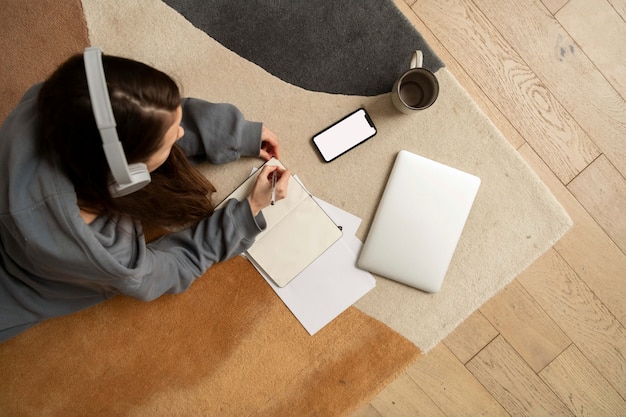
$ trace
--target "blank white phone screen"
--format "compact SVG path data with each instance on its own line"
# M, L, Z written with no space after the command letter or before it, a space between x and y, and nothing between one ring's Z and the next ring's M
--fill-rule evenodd
M312 138L325 161L330 161L341 155L376 134L376 129L370 122L364 109L360 109L316 135Z

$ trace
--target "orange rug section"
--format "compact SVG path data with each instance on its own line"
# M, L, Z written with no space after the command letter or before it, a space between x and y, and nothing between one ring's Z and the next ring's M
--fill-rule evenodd
M0 415L39 416L99 415L114 416L339 416L348 414L369 400L421 354L414 345L381 323L352 307L314 336L309 335L247 260L238 257L211 268L184 293L160 298L148 303L120 296L87 310L65 317L44 322L0 346L0 373L4 382L0 389Z
M38 82L44 81L53 70L73 54L82 52L89 43L87 28L80 0L61 1L55 0L2 0L0 15L3 24L0 30L0 50L2 54L0 61L0 91L2 99L0 103L0 121L3 121L29 87Z

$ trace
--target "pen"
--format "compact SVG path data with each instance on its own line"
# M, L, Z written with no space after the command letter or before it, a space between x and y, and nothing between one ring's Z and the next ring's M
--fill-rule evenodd
M274 205L275 203L275 195L276 177L276 169L273 173L272 180L272 184L271 201L271 205Z

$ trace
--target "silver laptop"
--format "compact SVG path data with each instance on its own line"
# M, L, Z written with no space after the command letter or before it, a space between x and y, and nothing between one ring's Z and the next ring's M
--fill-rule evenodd
M480 185L478 177L406 151L399 151L357 263L360 268L430 293L439 292Z

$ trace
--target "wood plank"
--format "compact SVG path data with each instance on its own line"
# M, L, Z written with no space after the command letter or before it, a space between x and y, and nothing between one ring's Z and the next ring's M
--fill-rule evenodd
M405 4L403 0L394 0L396 5L405 15L434 51L444 63L447 69L453 74L455 78L468 93L479 107L493 123L513 147L517 149L525 143L525 140L518 131L490 99L485 94L464 69L439 41L422 20ZM413 4L416 0L407 0L407 4Z
M564 6L566 5L569 0L540 0L543 4L553 15Z
M502 336L499 336L466 365L473 374L511 415L535 416L540 415L555 415L564 416L573 415L562 402L539 377L519 356L511 346L506 342Z
M572 346L541 372L540 376L576 416L597 416L614 417L626 416L626 403L597 370L574 345Z
M480 383L443 344L439 344L405 371L439 408L447 416L463 417L485 416L509 416L500 405L485 389Z
M470 0L418 0L412 8L451 53L461 62L474 81L498 107L527 141L548 164L563 182L567 183L600 154L590 139L533 71L515 51L486 17Z
M598 68L601 72L622 97L626 98L626 23L606 0L596 0L592 2L585 0L570 0L568 4L557 13L556 18L569 34Z
M559 255L556 251L550 250L518 277L519 281L555 321L581 351L622 397L626 398L626 330L582 281Z
M609 0L609 2L619 15L626 21L626 0Z
M626 147L623 142L626 135L626 102L600 72L595 65L583 52L557 20L539 3L534 0L505 1L497 0L475 0L476 4L489 20L538 76L546 87L585 131L621 173L626 173ZM624 42L624 39L611 39L611 43ZM538 152L553 170L553 164Z
M370 403L379 415L386 417L446 417L442 412L415 383L405 372L382 392Z
M547 166L529 146L524 146L518 151L540 177L567 211L574 222L573 228L559 241L555 244L555 248L582 280L622 323L626 325L626 299L624 279L626 268L626 256L617 246L562 183L558 180Z
M498 335L498 331L489 322L479 310L473 313L450 334L442 341L446 346L462 363L466 363Z
M539 372L570 345L571 341L555 323L517 281L514 281L479 309L507 341L535 372Z
M626 181L603 154L574 180L570 184L568 188L619 247L626 253ZM623 274L626 278L626 269Z

